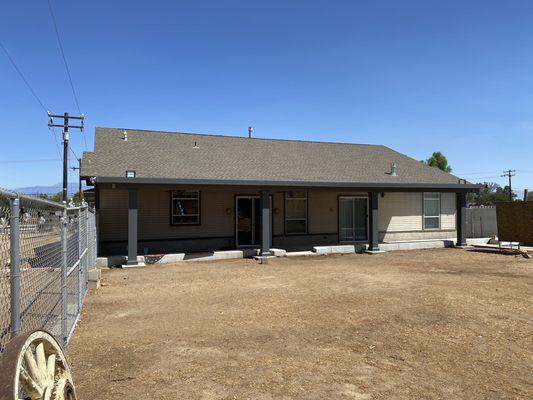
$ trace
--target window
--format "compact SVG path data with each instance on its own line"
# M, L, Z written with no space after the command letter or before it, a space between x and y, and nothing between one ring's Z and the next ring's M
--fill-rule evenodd
M196 225L200 223L200 200L199 191L194 191L180 190L180 191L171 191L172 200L171 205L171 223L174 225Z
M423 221L424 229L440 229L440 193L423 193Z
M307 234L307 192L287 192L285 195L285 228L286 234Z

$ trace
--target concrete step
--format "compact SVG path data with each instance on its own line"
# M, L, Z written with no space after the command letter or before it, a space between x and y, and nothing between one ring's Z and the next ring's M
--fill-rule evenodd
M355 246L353 245L334 245L330 246L315 246L313 247L313 251L319 255L336 254L348 254L355 253Z
M280 257L285 257L287 252L283 249L271 248L270 251L273 256Z

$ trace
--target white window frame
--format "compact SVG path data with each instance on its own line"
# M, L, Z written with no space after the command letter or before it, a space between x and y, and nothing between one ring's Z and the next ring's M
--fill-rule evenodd
M423 192L422 197L423 214L422 215L423 230L440 230L441 228L441 193L439 192ZM426 201L437 201L438 203L438 208L439 212L437 216L426 216ZM427 228L426 225L426 219L429 218L438 218L438 227L434 228ZM434 198L426 198L427 193L428 194L432 194L433 195L437 193L438 197Z
M171 225L179 226L184 225L200 225L201 204L200 199L200 191L196 190L172 190L171 193ZM192 201L196 200L197 204L197 208L198 212L195 214L174 214L174 200ZM175 222L173 217L192 217L196 217L196 222ZM175 195L180 192L196 192L196 197L179 197Z
M305 197L289 197L289 192L285 192L285 223L284 221L285 229L285 235L306 235L308 232L308 195L307 191L297 192L305 194ZM289 218L287 215L287 211L288 209L287 204L291 201L301 201L305 202L305 218ZM305 228L303 232L288 232L288 221L305 221Z

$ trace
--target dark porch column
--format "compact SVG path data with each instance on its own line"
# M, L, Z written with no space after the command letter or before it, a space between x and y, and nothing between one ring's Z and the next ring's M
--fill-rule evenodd
M378 208L378 197L379 193L375 192L369 192L369 242L368 251L380 251L378 244L378 223L379 219Z
M264 189L261 193L261 256L265 257L270 255L271 237L271 226L270 221L271 217L270 206L270 192Z
M457 241L456 246L467 246L466 237L466 214L464 210L466 206L466 193L456 193L456 221Z
M137 265L137 245L138 231L137 227L138 221L138 194L136 189L129 189L128 192L128 256L127 265Z

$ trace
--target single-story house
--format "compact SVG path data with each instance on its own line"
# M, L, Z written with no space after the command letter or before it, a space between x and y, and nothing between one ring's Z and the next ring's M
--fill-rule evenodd
M261 255L268 255L271 248L294 249L309 249L315 245L351 243L377 251L381 242L457 237L457 244L465 245L463 209L467 192L479 190L477 186L381 145L374 145L274 139L107 128L96 128L94 151L84 153L81 165L81 178L94 187L100 255L128 255L130 263L135 263L137 254L153 254L247 248L260 248Z

